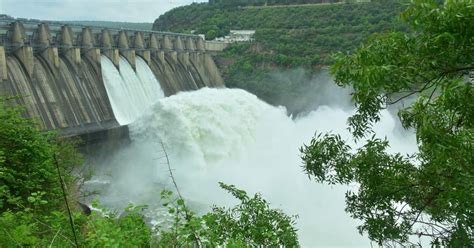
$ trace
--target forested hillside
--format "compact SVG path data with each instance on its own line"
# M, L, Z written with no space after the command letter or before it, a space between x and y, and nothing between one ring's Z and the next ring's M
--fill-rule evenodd
M257 95L268 102L277 105L284 105L292 112L303 112L302 106L307 103L298 104L281 100L282 89L285 95L299 95L299 91L307 92L307 83L298 80L290 85L286 82L280 82L269 74L273 71L286 70L301 67L306 68L308 75L297 76L300 78L310 78L313 70L332 64L333 60L332 54L337 52L350 53L373 34L397 30L402 31L406 30L406 26L398 21L398 17L405 6L398 1L389 0L366 3L352 3L320 5L293 6L277 8L255 8L221 7L207 3L195 4L174 9L159 17L152 26L154 30L181 32L187 33L192 32L205 34L207 39L227 35L231 29L240 30L245 29L256 30L254 43L240 44L235 44L231 46L217 58L221 65L227 86L243 88Z
M343 2L343 0L209 0L209 3L224 6L262 6L281 5L304 4L313 4L328 3ZM357 0L351 0L354 2Z

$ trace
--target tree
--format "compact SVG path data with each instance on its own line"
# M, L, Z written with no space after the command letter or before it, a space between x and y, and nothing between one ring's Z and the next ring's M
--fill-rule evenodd
M469 247L474 246L474 92L472 80L467 75L474 70L474 2L470 0L458 1L413 0L407 10L402 14L402 18L411 25L411 33L394 32L375 36L351 55L338 55L332 69L337 84L344 87L349 86L354 89L352 96L358 111L348 119L349 128L356 142L366 139L362 147L354 151L338 134L317 134L308 145L301 148L305 171L318 182L333 184L358 183L358 191L346 193L346 210L352 217L364 221L358 228L361 233L367 233L370 239L382 245L390 242L409 243L411 235L429 237L434 246ZM389 154L386 150L390 142L375 137L371 128L380 118L380 110L410 96L417 96L416 102L398 112L402 126L415 130L419 152L409 155Z
M208 40L214 40L217 36L217 31L213 29L209 30L208 30L205 37L207 41Z
M234 196L241 203L231 208L227 208L214 206L211 211L201 217L192 212L186 205L184 199L180 196L174 200L171 191L165 190L161 192L161 197L173 218L174 223L172 228L159 230L159 238L160 247L191 247L191 246L202 247L299 247L297 232L295 226L297 216L289 216L280 210L270 208L269 203L259 194L255 194L252 198L244 191L239 189L233 185L229 185L219 182L220 187Z
M70 172L81 163L81 157L74 148L73 142L65 140L61 141L57 140L54 134L49 132L41 132L34 120L21 117L21 107L12 107L10 98L5 99L0 96L0 246L5 247L34 246L46 246L54 241L60 246L70 246L73 235L68 232L72 229L63 228L69 225L69 221L65 206L61 184L65 186L70 193L75 191L73 178ZM59 171L62 175L60 184L58 175Z
M62 195L61 188L59 184L56 163L59 163L62 174L66 175L65 182L68 184L72 183L68 172L75 166L80 164L81 157L75 150L71 143L67 142L56 142L54 134L39 131L35 122L31 119L21 117L21 108L7 106L8 100L0 98L0 211L12 210L15 211L21 209L34 207L38 203L42 203L42 209L48 211L53 207L59 207L62 203Z

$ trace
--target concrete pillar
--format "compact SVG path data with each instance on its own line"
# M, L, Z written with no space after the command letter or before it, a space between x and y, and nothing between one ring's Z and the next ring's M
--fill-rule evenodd
M85 27L82 29L81 40L81 53L91 60L92 61L100 64L100 49L94 48L95 43L95 39L91 29L90 27Z
M177 54L179 54L175 51L168 51L167 54L169 54L174 61L175 59L175 62L178 58Z
M9 36L10 40L13 45L15 54L21 62L25 68L30 77L33 73L34 65L34 61L33 50L31 46L25 46L26 36L24 27L22 23L17 21L10 25Z
M204 40L200 37L199 36L196 40L196 49L199 51L205 51L205 47Z
M49 26L47 24L43 23L42 23L38 25L37 34L37 39L36 41L38 45L42 48L44 48L49 47L51 39L50 34Z
M187 52L181 52L177 53L177 56L181 62L182 63L186 65L189 65L190 64L189 53Z
M79 48L74 48L76 47L69 49L65 52L63 53L67 56L65 57L69 57L71 60L72 61L77 64L80 64L82 60L81 56L81 49Z
M121 49L128 49L129 47L128 37L126 31L119 31L118 38L118 47Z
M161 41L161 48L165 51L169 51L173 50L173 45L171 39L168 35L164 35L162 40Z
M15 50L15 53L18 58L21 62L25 68L27 73L28 73L30 77L33 73L34 67L34 56L32 47L28 46L24 46Z
M130 64L135 71L136 68L135 49L130 49L129 45L128 36L126 32L127 31L120 31L118 35L118 43L119 51L122 56L126 58L126 59Z
M62 47L62 49L63 51L73 47L74 34L72 30L68 25L65 25L61 27L60 38L61 36L60 44Z
M135 32L134 41L135 53L144 59L147 63L148 64L150 64L151 57L150 50L146 49L145 46L144 37L143 33L138 31L139 32Z
M151 54L151 58L156 58L160 60L161 61L165 61L165 52L160 50L156 50L158 51L152 51Z
M165 61L165 52L163 51L157 51L153 53L153 56L155 56L161 60L159 61Z
M59 68L60 64L59 59L59 55L58 48L56 47L48 47L41 52L41 55L52 67ZM77 56L73 56L73 59L74 57L77 61ZM80 60L80 55L79 58Z
M88 27L86 27L82 29L81 42L81 46L85 48L93 48L94 44L94 37L93 39L92 30Z
M150 64L151 60L151 51L149 50L143 50L141 51L137 54L147 62L147 64Z
M158 38L157 35L152 33L153 34L150 34L149 40L148 47L151 52L151 57L157 57L160 61L164 61L164 53L161 49L161 43Z
M7 62L6 57L5 50L3 46L0 46L0 81L3 81L8 79Z
M50 47L51 39L50 31L49 27L46 23L42 23L40 24L39 24L35 34L35 41L38 46L39 44L39 49L34 49L37 53L41 55L50 65L53 68L59 68L59 59L58 48L56 47Z
M59 68L59 60L58 47L50 47L51 41L51 37L50 30L48 24L44 23L39 23L37 28L34 32L33 37L33 41L35 45L33 52L40 55L42 57L47 61L51 68Z
M134 47L137 49L143 49L145 48L144 44L144 40L143 33L138 31L139 32L135 32L134 39Z
M148 46L149 50L154 51L158 50L160 48L158 40L155 34L151 33L153 34L150 34Z
M85 54L90 60L96 63L100 64L101 62L101 52L99 48L90 48Z
M24 45L25 43L26 36L25 31L23 24L17 21L12 24L11 24L9 32L9 38L14 47L20 47Z
M101 53L108 57L117 68L119 68L119 53L118 49L113 48L113 40L111 35L108 29L104 29L102 30L101 39L101 46L102 48Z
M75 48L74 45L75 35L71 27L67 25L63 25L61 28L60 35L60 44L61 46L60 53L63 54L67 57L72 61L77 64L81 63L81 57L80 48Z
M101 39L101 45L103 48L110 49L112 48L112 38L108 29L104 29L102 30Z
M195 43L193 38L191 37L187 37L186 40L186 49L189 51L195 51L196 49Z
M184 50L184 46L180 36L176 36L174 40L174 50L177 51L182 51Z

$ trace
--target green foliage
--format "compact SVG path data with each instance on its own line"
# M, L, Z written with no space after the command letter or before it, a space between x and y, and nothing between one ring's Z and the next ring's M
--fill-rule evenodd
M221 207L214 207L212 212L203 217L207 225L210 226L210 236L211 240L216 240L216 244L225 244L232 240L233 242L237 241L249 247L263 246L266 247L276 247L280 246L289 247L298 247L298 243L295 226L295 217L288 216L280 210L270 209L269 205L258 193L253 197L249 197L245 191L239 189L232 185L228 185L220 183L221 187L230 193L242 203L230 209L226 209Z
M94 212L90 217L76 212L73 216L79 243L82 247L149 247L153 237L149 228L144 222L140 213L142 207L128 207L121 216L117 216L117 214L104 209L105 215ZM49 213L37 213L31 210L26 210L14 212L10 211L3 212L0 216L0 246L5 247L29 246L38 247L73 247L74 243L66 211L53 211Z
M80 163L80 156L75 151L72 145L65 142L59 143L55 142L51 133L41 133L35 126L33 121L28 119L22 118L20 114L20 109L4 106L4 100L0 99L0 209L2 212L8 210L16 210L26 208L31 208L47 210L48 208L57 207L61 204L62 195L56 169L55 158L58 162L61 169L64 174ZM66 183L71 183L71 177L65 177Z
M329 0L331 1L321 0L209 0L209 3L212 4L218 5L224 7L229 7L252 6L263 6L284 5L308 4L334 3L343 2L346 2L342 0Z
M207 31L206 35L206 39L212 40L216 38L217 36L217 31L213 29L211 29Z
M335 52L340 51L344 52L354 50L361 42L366 40L371 34L393 30L404 30L405 26L395 21L404 6L397 1L377 1L370 3L327 5L281 8L222 8L218 6L206 4L194 4L173 9L161 16L155 21L153 29L161 31L192 32L206 34L210 31L218 37L226 36L231 29L236 30L248 29L256 30L255 38L259 46L263 46L263 51L256 51L253 47L247 50L245 55L252 56L255 66L260 62L271 62L284 67L304 66L309 67L332 64L333 60L330 55ZM233 56L240 56L242 53L234 53ZM214 37L207 37L208 40Z
M50 246L59 247L70 247L74 245L72 232L70 226L68 216L63 206L63 196L60 185L56 163L59 167L65 184L71 190L75 187L71 170L77 165L81 163L81 157L75 150L73 143L55 140L53 133L40 132L37 128L34 121L21 117L21 108L5 106L8 100L0 99L0 247L19 247L23 246L44 247ZM119 218L113 214L103 217L94 214L88 217L77 212L73 213L79 240L87 247L143 247L151 237L150 232L135 208L126 209L126 216Z
M174 247L191 246L198 243L205 246L248 247L299 247L295 226L295 217L291 217L284 214L281 210L271 209L266 201L258 194L253 197L249 197L245 191L239 189L232 185L228 185L220 183L221 188L225 189L242 203L230 209L219 207L213 207L212 211L201 217L197 216L193 213L185 206L185 202L180 198L173 201L171 191L166 191L162 192L162 199L168 200L164 205L168 207L169 211L173 216L174 222L173 227L169 230L161 230L159 235L162 237L159 241L161 247Z
M348 192L346 196L347 210L353 217L364 221L358 231L367 233L371 239L381 244L392 241L408 244L410 235L430 237L434 246L469 247L474 246L474 211L474 166L474 91L473 82L466 78L469 71L474 70L474 29L474 5L472 1L422 1L414 0L403 16L414 28L411 34L393 33L376 36L350 56L339 55L332 69L340 86L351 86L354 90L353 99L357 106L357 113L349 119L349 127L356 141L373 133L371 126L380 119L380 112L388 104L392 104L411 96L417 96L417 100L410 106L400 110L399 114L403 127L415 129L419 151L412 155L391 154L387 153L388 141L370 137L363 146L354 152L339 136L329 134L316 136L309 145L301 148L306 172L319 182L347 184L353 182L360 184L357 192Z
M88 218L86 226L88 232L86 233L84 242L87 247L150 247L153 238L150 228L145 223L142 217L141 212L145 206L128 206L120 216L116 213L103 208L101 213L95 212Z
M73 245L70 234L70 230L64 228L68 228L67 216L63 213L54 211L46 218L35 213L30 208L25 210L16 212L8 211L3 212L0 216L0 244L3 247L20 247L24 246L41 247L45 247L51 244L57 247L69 247Z

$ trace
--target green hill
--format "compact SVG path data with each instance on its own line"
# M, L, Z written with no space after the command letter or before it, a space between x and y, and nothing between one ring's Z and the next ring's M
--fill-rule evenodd
M291 102L281 100L280 94L287 94L297 97L300 92L306 92L307 83L299 80L288 85L288 80L280 82L271 75L273 71L287 70L300 67L305 68L307 74L296 78L311 78L311 74L316 70L331 64L333 60L331 55L337 52L349 53L375 33L397 30L403 31L407 28L397 20L405 6L398 1L386 0L363 3L348 3L292 6L275 8L271 6L254 8L230 7L225 7L213 4L202 3L176 8L160 16L153 24L153 30L206 34L206 40L227 35L230 30L256 30L255 41L251 43L233 44L216 58L220 65L227 86L243 88L253 93L270 103L277 105L284 105L292 112L299 112L304 111L304 102L296 105Z
M278 64L291 66L300 65L326 65L331 63L330 54L337 51L351 51L359 44L373 33L396 29L403 29L402 25L394 20L404 7L396 1L385 1L383 2L361 3L355 4L313 5L282 8L224 8L208 4L194 4L172 10L159 17L152 26L154 30L181 32L189 32L193 30L197 33L205 34L208 39L228 34L230 29L247 29L256 30L255 38L259 43L263 44L265 49L280 56L272 56L273 61Z
M283 5L306 4L312 4L329 3L342 2L345 0L209 0L209 3L212 4L223 6L262 6ZM355 0L351 1L355 2Z

